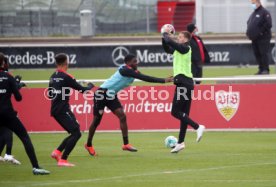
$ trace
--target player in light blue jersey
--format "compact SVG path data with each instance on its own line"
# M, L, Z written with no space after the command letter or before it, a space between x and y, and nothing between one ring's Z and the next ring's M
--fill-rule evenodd
M89 133L87 141L85 145L86 150L88 151L91 156L95 156L96 152L92 143L92 140L96 130L100 123L104 112L104 108L107 107L117 116L120 122L120 127L122 132L123 140L123 144L122 149L128 151L135 152L138 150L132 146L129 142L128 137L128 128L126 119L126 115L120 102L117 96L117 93L127 87L133 83L135 79L139 79L147 82L160 83L165 83L174 81L172 77L166 78L157 78L145 75L139 72L137 69L138 62L136 56L132 54L128 54L124 60L125 64L119 67L117 71L107 80L103 83L95 93L94 102L94 118L92 123L89 129Z

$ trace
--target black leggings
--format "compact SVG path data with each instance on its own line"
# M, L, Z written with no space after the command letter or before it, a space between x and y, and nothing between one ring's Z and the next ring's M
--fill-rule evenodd
M175 89L174 97L173 102L171 114L176 118L180 120L180 127L178 143L180 143L184 142L187 128L188 124L192 126L194 129L198 129L199 125L195 122L189 117L190 110L192 99L192 90L193 90L192 86L181 85L177 85Z
M0 114L0 126L2 126L6 127L16 134L23 144L26 152L30 160L33 167L35 168L39 168L38 162L36 156L34 148L30 138L25 128L21 122L15 114Z
M3 126L0 126L0 155L1 155L4 148L6 145L6 153L7 155L11 155L12 153L13 138L13 134L11 130Z
M71 152L74 148L81 136L79 125L73 113L69 110L67 112L61 113L57 115L54 115L55 120L67 131L70 135L64 139L57 149L62 152L63 152L62 159L67 160L68 157ZM64 153L63 151L64 149Z

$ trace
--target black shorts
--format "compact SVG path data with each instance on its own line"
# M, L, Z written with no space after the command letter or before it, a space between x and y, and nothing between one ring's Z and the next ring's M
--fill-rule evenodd
M192 100L192 92L194 88L193 79L185 76L181 74L180 74L174 77L174 83L176 86L173 100L172 107L172 113L177 114L175 113L182 112L183 112L189 115L190 111L191 104ZM180 94L186 93L185 96L184 96Z
M186 86L177 85L175 89L173 101L172 106L172 110L171 112L175 114L179 112L183 112L189 115L191 106L192 98L192 90L189 89L189 87L184 87ZM181 89L186 89L186 97L182 96L180 92L182 92ZM180 93L180 97L179 95Z
M80 128L79 124L71 110L68 110L68 111L57 114L54 114L53 116L58 123L69 133L71 133L77 130L78 132L80 129Z
M105 107L108 107L112 112L119 108L122 108L122 106L117 96L117 95L110 97L112 96L107 96L107 90L105 89L99 88L95 93L94 99L94 103L93 114L96 115L102 115Z

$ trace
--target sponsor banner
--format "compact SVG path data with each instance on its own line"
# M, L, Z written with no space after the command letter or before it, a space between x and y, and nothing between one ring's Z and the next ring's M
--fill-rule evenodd
M54 56L58 53L62 52L68 54L71 67L115 67L121 65L123 62L124 56L128 53L136 54L140 63L139 67L156 66L172 66L172 55L165 53L161 45L125 45L123 46L85 46L47 47L0 47L0 51L6 54L9 59L12 68L46 68L55 67L54 62ZM251 64L255 64L256 61L250 44L208 44L207 47L211 60L211 65L228 65ZM271 43L271 49L273 47Z
M206 125L207 129L265 128L276 128L274 121L276 97L275 98L276 88L275 84L242 85L206 85L196 86L194 91L190 117L199 123ZM123 91L119 96L127 116L128 125L130 130L153 130L178 129L180 124L178 120L174 119L170 114L175 87L173 86L141 86L137 87L133 86ZM50 115L50 101L44 97L44 89L38 88L29 89L22 88L23 102L14 102L15 109L18 111L18 115L26 127L28 131L59 131L63 130L58 124ZM91 96L84 98L82 94L73 94L70 101L71 109L74 113L80 124L81 130L88 130L93 118L93 100ZM106 108L99 130L120 130L119 120Z

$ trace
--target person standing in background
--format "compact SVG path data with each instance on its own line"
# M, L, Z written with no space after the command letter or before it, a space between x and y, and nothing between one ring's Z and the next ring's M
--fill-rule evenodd
M267 74L269 74L269 63L271 58L270 47L270 41L272 37L271 31L272 25L272 19L270 14L269 11L262 6L260 0L251 0L251 5L254 10L254 11L250 16L247 22L247 29L246 34L248 38L252 41L252 45L255 57L259 66L259 69L256 75Z
M210 58L207 50L201 38L201 37L198 36L198 29L195 25L195 24L192 23L187 25L187 30L191 35L190 45L192 50L192 73L194 78L202 78L203 74L203 64L208 63L210 63ZM195 81L196 84L200 84L202 82L200 81Z

